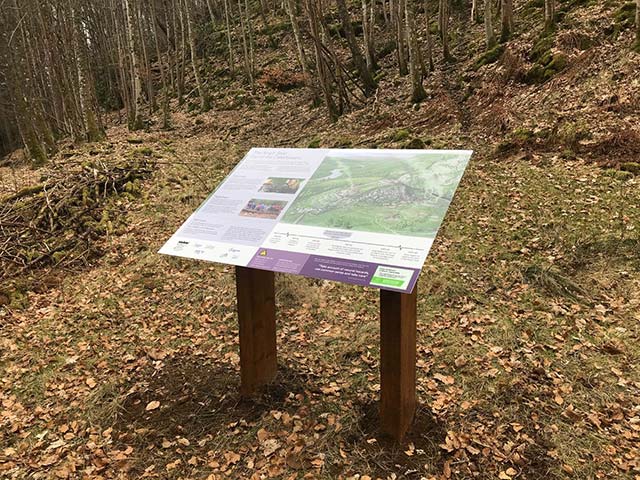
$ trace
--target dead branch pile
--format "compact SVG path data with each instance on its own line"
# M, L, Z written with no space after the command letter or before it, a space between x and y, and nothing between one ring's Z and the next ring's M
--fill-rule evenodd
M54 169L43 183L26 188L12 195L0 199L0 279L6 279L36 269L52 265L72 266L85 262L98 251L98 240L113 228L107 208L109 197L126 192L135 193L139 187L139 180L152 173L149 160L130 159L110 163L98 161L75 166Z

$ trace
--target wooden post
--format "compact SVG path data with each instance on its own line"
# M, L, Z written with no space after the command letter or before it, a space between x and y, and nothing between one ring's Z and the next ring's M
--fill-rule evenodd
M241 396L248 396L254 393L259 386L269 383L275 375L277 369L276 346L276 324L274 272L236 266L237 306L239 325L241 384Z
M401 443L413 420L416 407L416 325L417 303L417 284L412 294L406 294L384 290L380 290L380 351L381 391L380 412L381 428L384 433L389 435Z

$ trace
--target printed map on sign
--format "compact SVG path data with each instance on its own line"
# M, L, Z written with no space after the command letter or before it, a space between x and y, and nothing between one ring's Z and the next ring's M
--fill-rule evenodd
M319 278L406 292L411 292L471 155L471 151L294 149L252 149L233 171L191 216L161 249L161 253Z
M330 156L324 159L301 193L293 203L282 220L286 223L401 235L411 235L434 237L451 201L468 158L460 155L444 153L438 154L418 153L406 158L350 158L346 156Z

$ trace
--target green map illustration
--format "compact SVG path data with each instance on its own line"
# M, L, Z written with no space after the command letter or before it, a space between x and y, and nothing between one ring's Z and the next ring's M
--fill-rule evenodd
M467 152L427 152L401 156L373 156L366 158L361 154L354 156L327 156L282 218L283 223L413 236L434 237L444 217L470 156Z

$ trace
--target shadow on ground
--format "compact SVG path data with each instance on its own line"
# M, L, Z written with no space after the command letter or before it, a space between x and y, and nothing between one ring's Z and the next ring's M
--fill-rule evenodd
M386 478L389 472L398 472L404 478L419 478L424 471L425 463L429 463L433 469L439 470L445 460L440 444L444 443L446 436L445 425L436 419L426 405L418 405L414 421L402 444L396 442L381 431L379 425L379 403L375 401L368 401L358 405L359 411L359 420L356 426L345 436L345 443L353 448L360 448L365 450L364 454L368 459L372 476Z
M169 438L180 436L196 438L206 435L215 435L236 422L257 422L263 414L272 410L288 411L296 408L288 399L303 391L308 379L297 372L284 366L280 368L275 380L250 399L242 399L239 393L239 371L228 366L215 365L198 358L182 358L170 358L159 371L151 369L138 375L131 383L136 385L135 391L125 397L121 404L113 426L115 431L123 432L144 429L154 436ZM147 411L147 406L152 402L160 402L159 408Z

